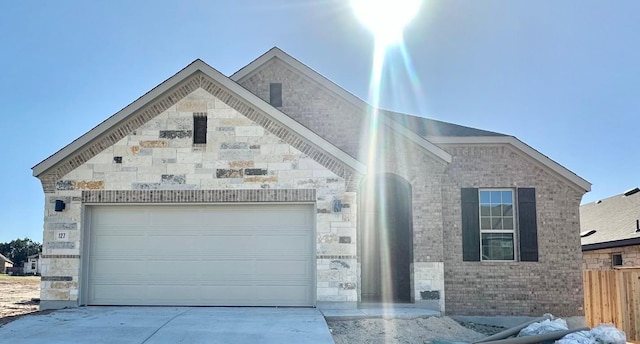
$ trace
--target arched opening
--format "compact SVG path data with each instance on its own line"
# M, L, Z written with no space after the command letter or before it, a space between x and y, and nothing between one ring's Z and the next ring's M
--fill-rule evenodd
M361 302L411 302L411 276L410 267L413 260L413 249L412 206L411 184L404 179L394 174L380 174L363 183L360 190L360 203L359 230L361 262Z

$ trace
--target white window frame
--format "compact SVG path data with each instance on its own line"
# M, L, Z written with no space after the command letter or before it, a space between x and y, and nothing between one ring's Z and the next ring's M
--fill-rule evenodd
M517 227L517 198L516 200L517 193L515 189L507 188L478 188L479 219L480 241L480 260L484 262L514 262L518 260L518 238L517 236L518 232ZM509 191L512 195L512 208L513 228L509 230L501 229L502 230L494 229L483 229L482 224L482 205L481 196L483 192L494 192L496 191L502 192ZM512 234L513 240L513 260L501 260L483 259L483 234L490 234L488 233L508 234Z

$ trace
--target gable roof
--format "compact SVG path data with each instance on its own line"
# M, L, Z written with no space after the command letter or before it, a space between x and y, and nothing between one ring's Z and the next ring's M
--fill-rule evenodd
M381 115L381 121L402 134L407 138L448 163L452 161L451 155L436 145L441 144L509 144L529 156L537 163L558 176L563 178L579 189L585 191L591 191L591 184L566 168L514 137L503 134L421 117L385 110L378 110ZM353 105L366 111L372 108L369 104L347 91L328 79L278 48L274 47L229 77L238 82L273 59L278 59L342 98Z
M60 164L77 155L79 159L72 159L69 163L73 169L105 148L102 144L95 147L88 146L116 129L118 135L122 136L131 132L143 123L141 119L132 118L135 113L151 108L152 112L158 114L208 80L199 78L187 85L181 85L194 76L203 76L216 83L229 94L236 95L256 108L270 119L291 130L312 145L318 147L355 171L363 174L366 170L364 165L326 140L300 124L288 116L264 101L198 58L193 62L145 94L80 137L33 167L33 175L37 177L43 176Z
M367 103L341 87L327 78L286 53L277 47L274 47L229 77L233 80L241 84L243 78L275 58L278 59L320 85L364 112L370 111L374 108ZM380 121L401 134L409 140L415 143L426 151L444 162L449 163L452 161L451 155L439 147L405 127L390 119L384 111L378 111L384 116L380 116Z
M638 231L637 222L640 218L640 192L627 195L621 194L617 195L598 201L585 204L580 206L580 213L581 229L582 233L595 230L594 234L581 238L583 251L606 248L617 247L632 245L640 245L640 231Z
M0 254L0 260L6 262L13 264L13 262L4 256L5 255Z

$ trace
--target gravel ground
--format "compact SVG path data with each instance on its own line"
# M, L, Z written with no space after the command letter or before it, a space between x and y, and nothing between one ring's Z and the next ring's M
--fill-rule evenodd
M448 317L430 317L426 318L404 319L369 319L347 320L327 320L336 344L382 344L399 343L403 344L428 343L433 343L441 341L454 342L471 342L502 330L491 326L465 324L465 326ZM481 334L475 331L484 331Z

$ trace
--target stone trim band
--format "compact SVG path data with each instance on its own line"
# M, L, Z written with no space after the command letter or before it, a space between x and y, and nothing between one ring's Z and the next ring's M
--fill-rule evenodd
M45 259L79 259L80 257L80 255L43 255L42 258Z
M318 255L317 254L316 259L356 259L358 258L354 255Z
M73 279L73 277L69 276L42 276L41 279L41 281L72 281Z
M196 202L201 203L208 202L212 203L245 202L316 202L316 189L262 189L234 190L230 190L90 190L82 192L82 203L175 203Z

